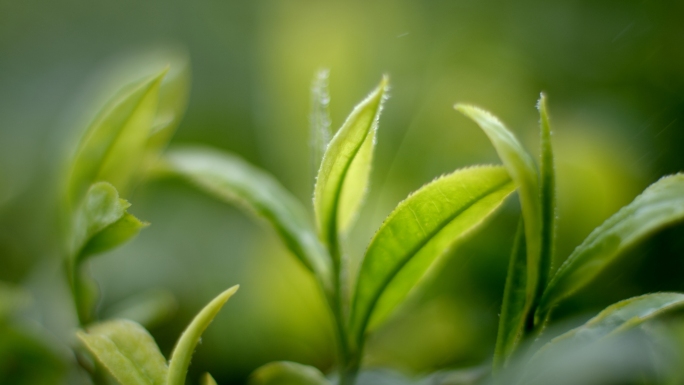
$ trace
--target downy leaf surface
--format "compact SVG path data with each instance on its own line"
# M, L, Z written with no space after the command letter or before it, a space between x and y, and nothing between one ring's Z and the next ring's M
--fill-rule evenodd
M72 206L77 204L91 184L101 181L106 181L112 184L123 194L127 192L143 159L157 111L160 84L167 71L166 69L160 73L140 81L121 90L103 109L89 127L77 151L72 167L69 185L69 195Z
M526 277L527 289L526 312L530 309L540 289L544 284L544 276L549 273L541 271L542 264L541 257L542 231L542 208L540 196L539 177L533 158L527 153L517 139L498 119L488 112L476 107L466 105L456 104L456 109L477 123L489 138L506 168L517 186L524 221L527 255L527 273Z
M134 322L126 320L114 320L88 327L87 332L79 331L77 334L79 338L86 346L122 385L166 385L167 368L166 361L152 337L143 327Z
M315 175L319 168L322 159L331 137L331 121L329 109L330 98L328 88L329 69L320 69L316 74L313 81L311 91L310 135L311 159L312 169Z
M379 86L365 99L355 107L345 122L332 139L323 157L314 188L314 209L318 228L321 239L330 249L335 250L338 246L338 234L346 229L354 218L364 196L369 177L376 130L381 110L388 84L388 80L385 76Z
M273 226L285 244L296 257L326 285L330 278L331 264L330 258L317 237L313 226L305 209L299 201L295 198L270 175L233 155L206 148L196 147L172 148L166 155L166 165L175 173L187 179L204 191L222 200L235 203L264 218Z
M493 166L482 166L459 170L439 178L416 191L405 200L390 214L371 241L360 269L352 308L351 329L359 344L367 328L377 326L400 303L438 257L455 241L472 230L491 214L516 187L503 167Z
M552 306L581 288L591 281L612 262L631 246L664 227L684 219L684 174L677 174L662 178L650 186L641 194L598 227L580 244L560 267L547 287L541 300L537 318L543 319L550 310Z
M507 359L514 351L521 339L526 320L525 316L526 292L526 253L524 229L524 221L520 220L509 264L501 312L499 322L498 332L493 362L493 367L496 371L506 364Z
M259 368L253 372L248 383L250 385L329 385L330 383L319 370L311 366L304 365L293 362L281 361L267 364Z
M194 350L202 334L212 321L226 302L238 290L239 284L228 289L220 294L201 310L185 330L179 339L175 347L170 360L168 373L166 381L166 385L184 385L187 372Z

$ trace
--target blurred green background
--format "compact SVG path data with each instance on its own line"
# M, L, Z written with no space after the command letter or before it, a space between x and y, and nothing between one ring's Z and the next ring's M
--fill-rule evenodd
M558 174L558 265L589 232L660 176L684 170L684 1L526 0L517 2L485 0L427 1L117 1L0 1L0 280L25 286L33 296L25 327L51 341L68 340L74 326L59 261L55 205L62 167L81 127L72 127L84 90L96 83L101 70L116 59L170 45L181 47L190 54L193 81L187 112L172 143L204 143L233 152L271 172L300 199L310 202L313 180L308 154L309 87L316 69L329 67L333 128L339 127L353 106L387 73L393 88L380 122L371 189L362 214L347 243L348 255L357 259L383 219L405 195L442 173L476 163L499 163L483 132L452 109L454 102L476 103L501 117L535 155L538 144L538 117L535 104L541 90L548 93L553 122ZM179 181L160 180L143 184L131 198L133 214L153 224L131 243L92 262L92 270L103 291L101 309L142 291L159 287L173 292L179 305L174 318L150 330L167 355L177 336L202 305L223 289L240 282L242 288L207 331L193 361L189 381L195 381L201 372L210 371L220 383L241 383L254 368L269 361L287 359L330 369L335 355L331 325L313 281L285 250L271 230L234 208L204 196ZM491 357L507 262L519 213L518 201L512 197L486 228L455 247L442 259L443 266L371 341L366 364L418 374L437 369L475 365ZM557 318L587 317L616 300L649 291L684 290L684 226L678 225L654 237L555 312ZM39 353L28 351L24 362L39 363ZM50 362L57 374L64 372L58 362Z

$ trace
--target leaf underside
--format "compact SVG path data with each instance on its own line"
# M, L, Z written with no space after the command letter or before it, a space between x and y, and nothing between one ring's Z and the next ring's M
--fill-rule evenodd
M397 207L384 222L370 243L359 273L352 310L351 329L359 343L368 327L375 327L386 318L420 280L435 260L455 241L476 227L495 210L515 188L504 168L495 166L482 166L459 170L437 179L412 194Z
M578 246L558 270L546 289L542 298L538 312L540 318L550 311L551 307L587 284L627 249L663 227L684 220L684 173L662 178L650 186L641 194L598 227Z

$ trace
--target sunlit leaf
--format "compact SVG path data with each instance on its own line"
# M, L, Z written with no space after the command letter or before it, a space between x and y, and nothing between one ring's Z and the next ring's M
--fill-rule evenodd
M528 312L544 285L544 279L548 272L542 271L541 251L542 237L542 209L538 173L532 157L527 153L514 135L495 117L489 113L476 107L458 104L454 107L462 113L477 123L490 139L498 154L515 183L518 189L524 223L527 254L527 294L526 307Z
M166 383L167 370L166 362L154 340L144 328L138 324L127 320L114 320L88 327L87 332L80 331L76 334L86 346L122 385L162 385Z
M343 125L335 135L328 146L323 158L314 189L314 208L318 229L322 240L328 245L330 249L336 252L338 245L338 233L344 230L355 216L368 184L374 140L380 113L388 84L388 80L385 76L379 86L369 96L356 106ZM339 256L333 255L333 259L337 260Z
M385 221L371 241L362 264L358 279L352 310L351 329L358 342L362 339L367 326L373 327L381 322L400 303L438 257L455 241L482 223L503 201L515 188L505 169L497 166L483 166L460 170L437 179L412 194L395 209Z
M125 194L145 155L145 151L157 110L160 84L167 70L124 88L107 104L91 124L78 149L72 167L69 185L69 195L72 205L77 203L91 184L101 181L106 181L112 184L121 192Z
M169 362L169 367L166 385L183 385L185 380L190 361L196 346L199 341L202 334L212 321L226 302L238 289L240 285L236 285L223 292L202 309L185 330L179 339L175 347Z
M282 361L267 364L254 371L249 380L249 385L329 385L330 383L319 370L313 367L291 362Z
M649 320L657 317L676 309L684 308L684 294L678 293L654 293L640 296L621 301L606 308L593 318L583 325L557 337L541 348L538 354L543 352L554 344L571 339L578 342L592 342L611 335L631 329Z
M173 294L168 291L159 289L153 289L133 296L113 305L106 310L105 318L110 319L128 319L136 322L149 329L163 322L171 317L174 313L177 307L177 302Z
M498 329L497 341L494 355L493 366L495 370L506 364L507 359L513 352L521 339L526 320L525 314L526 292L526 252L524 232L524 222L521 220L519 224L509 264L508 271Z
M186 178L203 190L222 200L237 203L267 220L275 229L288 248L309 269L313 271L324 283L329 280L331 265L330 258L318 240L312 224L304 207L283 187L270 175L233 155L206 148L205 147L172 148L166 155L167 166L174 172Z
M310 139L312 167L315 173L319 168L322 159L331 137L331 121L329 109L330 98L328 90L328 84L329 70L323 69L316 72L311 89Z
M545 290L538 310L539 318L543 318L552 306L581 288L593 279L625 250L660 229L684 219L684 173L662 178L650 186L641 194L598 227L579 245L561 266Z
M203 377L202 376L201 384L204 385L217 385L217 384L213 377L209 373L205 373Z

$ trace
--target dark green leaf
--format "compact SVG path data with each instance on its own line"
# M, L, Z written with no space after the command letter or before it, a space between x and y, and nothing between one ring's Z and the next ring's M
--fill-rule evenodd
M306 267L316 273L317 277L325 283L329 281L331 266L330 258L318 240L307 213L303 206L270 175L235 156L206 148L193 147L191 148L174 148L167 152L167 164L172 171L186 178L203 190L220 199L237 203L264 218L272 224L285 244Z
M519 224L509 264L508 271L499 323L493 366L495 370L505 365L508 358L514 351L521 339L526 320L525 304L526 300L526 252L524 232L524 222L521 220Z
M360 343L368 326L372 327L380 323L404 298L438 257L455 241L481 224L503 201L515 188L505 169L493 165L460 170L437 179L417 191L401 202L385 221L370 243L360 270L352 309L351 328L353 335Z
M550 273L553 257L555 237L556 197L554 155L551 140L551 129L545 95L541 94L538 104L538 108L540 113L541 143L541 157L540 168L541 192L542 232L540 258L540 273L539 284L536 297L540 298L548 282L548 276Z
M238 289L240 285L236 285L223 292L204 307L185 330L179 339L175 347L170 360L168 374L166 381L166 385L184 385L187 372L194 349L198 343L202 334L212 321L226 302Z
M544 274L541 269L542 219L542 209L540 195L539 179L536 167L532 158L524 149L515 136L495 117L486 111L476 107L458 104L455 108L477 123L488 136L518 189L524 223L527 254L527 273L526 277L527 289L526 312L530 310L542 284L541 279Z
M114 320L88 327L87 332L80 331L76 333L86 346L122 385L165 385L168 368L165 360L154 340L142 326L131 321L125 320Z
M630 204L624 207L592 232L572 253L559 269L544 292L538 311L538 319L543 319L552 306L581 288L593 279L626 249L662 228L684 219L684 174L676 174L661 179L650 186Z
M249 385L330 385L330 383L319 370L313 367L291 362L282 361L267 364L257 369L251 376L249 381Z
M338 246L338 234L347 228L355 216L367 187L375 136L380 113L387 88L388 80L385 76L377 89L356 106L343 125L335 135L328 146L323 158L314 189L314 208L320 236L330 249L336 250ZM339 256L333 255L334 260Z

